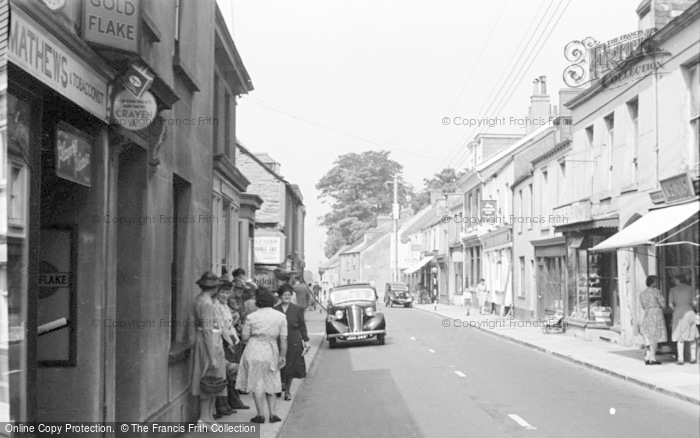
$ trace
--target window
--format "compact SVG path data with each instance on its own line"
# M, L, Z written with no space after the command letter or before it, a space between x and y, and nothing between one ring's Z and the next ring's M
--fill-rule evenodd
M639 135L638 116L638 99L635 99L627 103L631 125L631 133L630 131L631 139L631 159L628 163L630 167L630 176L632 181L636 182L637 178L638 162L638 139Z
M613 155L612 151L614 147L614 114L612 113L604 118L607 131L607 139L608 161L608 190L612 190L613 166Z
M591 148L594 146L594 129L593 124L585 129L586 133L586 137L588 146Z
M223 119L224 125L224 152L227 157L230 157L231 153L230 137L231 127L231 115L230 108L231 102L231 97L229 93L225 91L224 96L224 115Z
M519 289L518 294L521 298L525 296L526 284L526 278L525 257L520 256L522 257L519 257L520 267L520 274Z
M561 182L558 186L558 199L557 205L560 205L566 202L566 188L567 184L566 175L566 163L563 157L559 163L559 166ZM547 214L551 214L551 212L546 212Z
M518 218L516 219L517 223L518 233L522 233L522 224L523 210L522 212L523 206L523 194L522 190L518 190L518 195L517 214Z
M527 199L525 202L528 207L527 210L526 215L529 219L527 222L527 228L532 230L532 219L534 215L535 217L533 206L533 185L530 183L528 186L526 194Z
M219 77L215 72L214 77L214 82L213 86L214 90L213 97L213 114L215 119L219 119ZM215 155L220 153L219 138L219 123L212 123L213 149L214 156Z
M700 85L700 62L696 62L695 64L688 68L688 73L690 100L690 124L691 128L690 161L696 176L700 173Z
M540 195L540 212L544 213L550 211L549 206L549 192L548 173L546 169L543 169L542 172L541 186ZM541 229L548 229L549 227L547 221L543 221L541 224Z
M28 199L26 176L26 169L24 165L14 162L10 162L8 193L9 197L8 204L8 226L15 227L24 230L26 218L26 199Z

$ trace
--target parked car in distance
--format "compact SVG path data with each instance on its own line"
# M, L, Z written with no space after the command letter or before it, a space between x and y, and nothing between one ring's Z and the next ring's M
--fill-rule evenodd
M409 292L409 287L407 283L400 283L387 283L386 285L384 299L385 305L393 307L394 304L398 304L408 308L412 307L413 298Z
M335 348L339 340L348 341L376 338L377 345L385 344L386 326L384 315L377 311L377 301L376 292L371 284L362 284L345 285L337 287L330 293L327 310L326 329L326 338L329 342L330 348Z

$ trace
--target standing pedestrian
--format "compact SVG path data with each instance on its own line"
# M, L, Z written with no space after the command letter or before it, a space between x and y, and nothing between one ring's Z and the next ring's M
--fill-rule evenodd
M685 342L690 342L690 363L695 364L697 361L697 340L699 336L698 329L696 325L696 316L693 305L695 294L691 286L685 283L688 281L682 273L672 278L676 286L670 290L669 297L669 305L673 310L672 337L672 341L677 343L677 365L684 365L684 352Z
M225 385L221 391L214 393L205 393L201 391L200 382L205 376L222 379L226 378L225 360L221 332L216 320L214 310L214 296L217 292L220 284L219 278L212 272L206 271L197 282L201 290L200 294L195 299L193 310L194 321L196 329L195 338L194 364L192 378L192 395L200 397L200 422L215 424L215 405L217 396L227 396L227 390Z
M481 278L479 283L477 287L477 296L479 304L480 310L480 314L484 314L484 312L488 310L486 306L487 301L488 291L485 279ZM491 312L486 312L489 313Z
M296 295L296 305L300 307L305 311L309 304L310 300L311 292L307 285L302 281L295 277L294 281L293 290Z
M269 419L271 423L282 421L276 414L276 398L274 394L281 391L280 370L286 363L287 337L287 322L285 316L272 308L276 299L271 293L265 290L259 290L256 297L256 305L258 309L247 316L243 329L242 340L247 343L241 359L235 387L246 392L253 392L257 415L249 421L257 423L264 423L264 401L266 397L270 415Z
M292 295L290 291L287 290L281 295L282 303L274 308L286 315L287 324L287 344L286 365L281 371L282 386L285 400L291 400L291 385L294 378L306 378L306 366L304 358L304 354L309 340L306 327L303 308L290 302Z
M664 319L663 310L666 306L666 300L658 288L658 278L654 275L647 277L646 283L647 288L640 293L640 304L644 312L640 329L640 333L644 336L646 346L645 351L645 365L657 365L661 363L656 360L657 343L667 341L667 333Z

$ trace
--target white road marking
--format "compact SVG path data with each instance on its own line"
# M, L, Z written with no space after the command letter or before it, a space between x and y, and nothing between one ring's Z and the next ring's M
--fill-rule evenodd
M454 371L456 375L457 374L460 377L466 377L466 375L460 371Z
M410 337L411 340L415 341L417 339L414 337Z
M435 350L431 349L429 349L427 350L431 353L435 353Z
M532 430L536 430L536 428L532 426L519 416L516 414L509 414L509 417L516 422L521 426L526 428L527 429Z

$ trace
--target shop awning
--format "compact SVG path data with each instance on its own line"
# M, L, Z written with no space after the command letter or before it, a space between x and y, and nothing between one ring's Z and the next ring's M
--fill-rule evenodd
M429 256L424 258L419 261L419 262L407 269L402 272L405 274L412 274L414 273L423 267L435 258L435 256Z
M610 251L618 248L631 247L639 245L650 245L654 244L653 239L678 226L691 217L698 214L700 210L700 203L696 201L690 203L653 210L624 229L589 250L591 251Z

